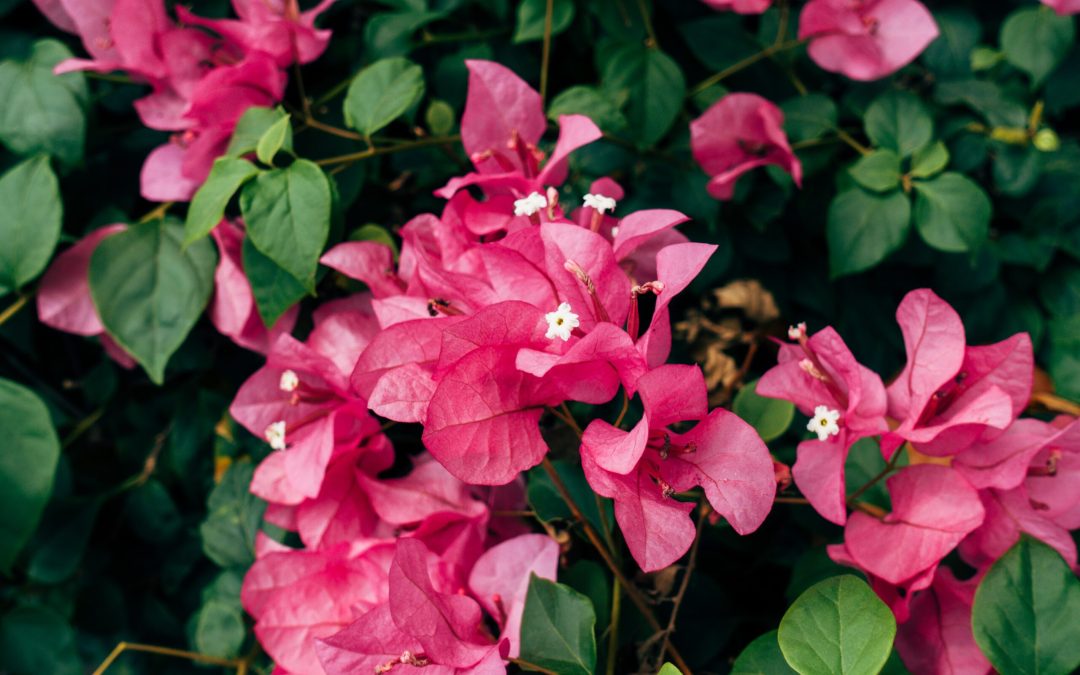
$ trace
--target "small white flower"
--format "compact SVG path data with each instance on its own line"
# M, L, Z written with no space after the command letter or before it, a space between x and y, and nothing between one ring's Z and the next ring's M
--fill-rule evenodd
M548 201L545 196L537 192L533 192L526 197L515 201L514 204L514 216L532 216L548 205Z
M545 337L551 339L558 337L564 341L568 341L571 335L572 329L578 327L580 324L578 315L572 312L569 304L564 302L559 305L556 311L547 313L545 317L548 324L548 328Z
M612 238L614 238L618 236L619 230L619 226L612 226L611 230L611 234Z
M801 322L795 326L789 326L788 333L789 339L796 341L800 340L802 338L806 337L807 331L807 327L805 322Z
M819 441L825 441L831 436L838 435L840 430L838 424L840 413L839 411L830 409L826 406L820 405L815 407L815 416L807 423L807 430L817 434Z
M279 385L280 390L284 392L292 392L296 390L299 385L299 378L293 370L285 370L281 375Z
M614 210L616 206L616 201L612 198L598 194L586 194L583 199L584 206L593 208L601 214Z
M286 447L286 422L282 420L271 423L264 431L264 435L267 441L274 450L284 450Z

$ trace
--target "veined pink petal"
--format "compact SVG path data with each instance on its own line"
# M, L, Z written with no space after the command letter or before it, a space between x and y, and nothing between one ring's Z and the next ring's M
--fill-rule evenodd
M126 224L113 224L98 229L87 235L73 246L57 256L42 277L36 297L39 319L42 323L66 332L88 336L102 334L104 330L90 295L88 278L90 259L98 244L106 237L126 229Z
M542 102L538 93L507 67L491 61L466 60L469 76L468 92L461 126L462 142L466 152L471 156L491 151L501 154L514 166L521 168L517 154L507 146L516 137L525 143L535 145L543 135L546 125ZM505 170L492 158L479 163L477 168L483 173L497 173Z
M182 170L187 150L176 143L170 142L158 147L150 153L144 163L140 174L141 194L148 201L165 202L172 201L185 202L190 200L202 182L186 176Z
M960 582L947 567L938 568L932 587L915 595L910 605L910 619L897 627L896 648L908 668L914 673L933 673L943 675L987 675L993 669L975 642L971 624L971 612L978 578Z
M591 119L583 115L561 115L558 120L560 131L555 148L537 178L537 182L543 185L560 185L565 181L568 168L567 159L573 151L602 138L602 132Z
M401 294L403 289L394 270L393 254L390 248L384 244L372 241L346 242L333 247L322 256L321 263L349 277L363 282L369 287L376 299Z
M1042 541L1057 550L1071 567L1075 567L1078 561L1076 544L1068 530L1043 515L1035 509L1024 488L1020 487L1012 490L981 490L979 494L986 511L986 516L983 524L960 543L959 550L963 558L971 565L980 568L990 565L1004 554L1025 533Z
M638 340L638 348L645 357L649 367L656 368L666 362L671 350L671 334L669 305L673 298L687 288L705 266L717 247L713 245L694 243L681 243L667 246L659 251L656 256L657 279L663 284L663 288L656 298L653 315L649 325ZM640 297L634 301L642 302Z
M472 496L469 486L450 475L442 465L431 457L425 456L418 461L408 475L402 478L380 479L364 474L359 475L358 480L372 499L375 510L383 520L395 525L414 525L436 513L449 512L472 517L483 514L486 510L483 504Z
M622 475L630 474L637 466L646 448L649 432L648 420L643 417L629 432L619 429L600 419L594 420L587 426L582 438L581 453L588 456L591 462L604 471Z
M1033 459L1045 448L1069 446L1080 450L1080 423L1075 422L1065 429L1058 429L1044 422L1034 419L1020 419L1012 423L1004 433L990 442L974 444L957 455L952 464L974 487L981 489L988 488L1011 489L1024 482Z
M848 453L848 435L843 433L824 442L814 439L803 441L798 445L796 461L792 468L792 475L801 492L820 515L826 519L838 525L844 525L847 520L846 493L844 464Z

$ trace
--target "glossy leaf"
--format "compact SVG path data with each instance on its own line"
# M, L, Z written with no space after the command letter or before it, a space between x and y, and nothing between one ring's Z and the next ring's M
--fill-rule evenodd
M834 277L860 272L875 266L903 245L910 229L911 209L909 198L902 191L895 191L887 195L877 195L858 188L854 188L839 194L829 206L827 225L827 237L829 248L830 273Z
M630 44L619 47L609 56L602 80L605 89L616 92L623 91L629 95L625 113L634 133L635 141L644 146L652 146L671 129L680 110L686 91L685 78L677 63L663 51L637 44Z
M256 145L256 156L262 164L272 165L274 158L283 147L286 140L291 135L290 116L286 115L271 124L260 137Z
M270 127L289 116L279 108L252 107L247 109L237 123L225 154L230 157L238 157L255 153L259 141ZM291 126L286 125L285 137L280 148L292 152L292 131Z
M929 181L915 181L914 186L916 194L914 213L915 227L927 244L939 250L951 252L962 252L974 250L987 239L993 207L985 191L970 179L959 173L947 172Z
M924 179L929 178L943 171L948 164L950 157L949 152L944 143L938 141L919 149L912 158L911 167L911 177Z
M1080 668L1080 623L1075 618L1080 615L1080 581L1058 553L1042 542L1024 537L991 567L977 589L972 610L972 624L976 643L998 671L1005 673L1051 675L1066 675Z
M166 364L194 326L211 297L216 256L213 244L201 239L183 249L183 227L173 220L160 220L133 226L102 241L92 255L89 272L90 289L94 304L109 335L144 368L155 383L163 383Z
M781 436L787 430L794 418L795 406L789 401L759 396L756 392L757 379L747 384L740 389L733 402L733 411L745 421L752 425L764 441L769 442Z
M891 91L877 97L867 110L864 121L867 134L876 146L895 151L903 157L909 156L932 140L934 131L933 119L921 100L913 94L907 92Z
M789 608L780 623L778 641L785 659L794 670L805 675L828 673L835 675L876 675L888 660L896 630L896 622L891 611L863 581L850 574L825 579L804 592Z
M51 494L60 450L60 445L49 414L44 404L33 391L12 381L0 378L0 428L4 429L5 441L0 447L0 572L9 573L17 556L36 528Z
M208 557L221 567L230 568L234 567L243 569L254 563L254 544L266 504L247 490L254 470L250 462L238 462L231 465L219 484L212 490L207 503L207 517L199 528L203 550Z
M853 178L860 186L875 192L887 192L897 189L901 182L901 158L895 153L889 150L879 150L862 157L849 170Z
M302 283L272 260L258 250L249 238L245 238L242 248L242 260L245 274L252 288L252 293L261 319L267 327L273 326L282 315L303 298L308 295L308 291Z
M595 615L590 599L564 585L544 579L531 574L522 620L520 658L527 663L568 675L592 675L596 666Z
M0 236L0 295L19 288L39 275L47 264L56 246L61 230L62 204L57 180L46 156L38 156L13 167L0 177Z
M184 241L186 245L206 236L221 222L229 202L242 185L258 174L258 169L249 161L237 158L223 157L216 159L206 180L196 193L188 209L185 225Z
M344 113L347 124L367 137L374 134L405 113L422 98L425 88L423 69L407 59L398 56L378 61L360 72L350 84L344 104Z
M796 672L789 666L780 649L778 641L778 633L774 630L760 636L753 641L739 654L732 667L731 675L784 675Z
M1047 6L1022 8L1010 15L1002 26L1001 35L1001 46L1007 62L1031 76L1033 87L1038 87L1064 58L1075 41L1075 27L1073 18L1069 16L1059 16Z
M518 6L515 31L512 40L516 44L543 39L545 33L547 0L522 0ZM551 35L557 35L565 31L573 21L575 13L575 7L572 0L554 0L552 6Z

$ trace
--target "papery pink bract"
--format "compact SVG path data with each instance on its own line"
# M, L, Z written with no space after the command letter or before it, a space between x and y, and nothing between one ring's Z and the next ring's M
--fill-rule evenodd
M972 629L971 614L978 578L959 582L948 568L938 568L931 587L918 593L910 603L910 618L897 627L895 646L907 668L917 675L924 673L942 675L985 675L991 672L991 665L976 644Z
M1041 0L1042 3L1052 8L1061 16L1080 13L1080 0Z
M712 105L703 115L690 123L691 146L695 160L711 178L707 187L710 195L719 200L728 200L733 198L736 180L743 174L755 168L775 164L791 175L796 185L801 185L802 165L793 152L783 129L783 114L775 104L755 94L733 93L725 96Z
M741 14L760 14L766 11L772 4L772 0L702 0L705 4L714 9L720 11L732 11Z
M887 483L892 502L892 512L882 519L857 511L849 517L845 530L845 546L852 559L862 568L892 584L899 585L933 567L965 537L981 525L986 514L977 492L958 473L947 467L925 464L907 467L888 479Z
M543 112L543 103L538 93L507 67L492 61L466 60L465 64L469 71L468 91L461 125L462 145L482 173L502 173L512 168L524 171L526 167L521 158L531 152L545 131L547 122Z
M988 442L974 444L957 455L951 465L975 487L981 489L987 488L1008 489L1015 488L1024 482L1033 459L1046 448L1059 454L1064 450L1073 453L1080 453L1080 423L1074 422L1060 429L1036 419L1021 419L1016 421L998 437Z
M808 51L811 58L825 70L839 73L856 80L876 80L891 74L914 60L939 34L938 26L928 9L919 0L811 0L803 8L799 21L799 39L810 39Z
M90 336L104 334L104 329L91 298L88 278L90 260L97 247L106 237L125 230L128 225L116 223L94 230L70 248L57 255L42 277L36 296L38 317L41 322L59 330L79 335Z
M1040 540L1057 550L1071 567L1076 567L1078 560L1076 544L1068 530L1041 513L1028 497L1024 488L1020 487L1012 490L982 490L979 494L986 513L984 522L959 544L959 550L962 556L970 565L980 568L988 566L1003 555L1025 534Z

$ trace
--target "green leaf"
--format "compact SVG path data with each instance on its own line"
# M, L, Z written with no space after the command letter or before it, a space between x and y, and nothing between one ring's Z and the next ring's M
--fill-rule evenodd
M298 160L285 169L275 169L261 173L242 188L240 203L247 227L247 234L256 248L302 283L307 290L313 292L318 261L329 234L331 205L331 190L326 176L318 166L307 160Z
M681 671L673 664L668 662L662 666L658 672L658 675L682 675Z
M358 228L349 235L349 241L372 241L386 245L393 253L393 257L396 262L399 254L398 246L394 238L386 228L376 224L368 223Z
M795 142L818 139L836 129L837 123L837 107L833 100L823 94L810 94L787 100L780 106L784 116L784 128L791 140Z
M581 114L587 116L602 129L616 132L625 129L628 123L625 117L612 99L597 88L586 86L575 86L562 91L551 102L548 107L548 118L556 122L560 115L573 114Z
M930 178L944 170L948 164L950 157L947 147L942 142L938 141L921 148L913 155L911 166L911 176L915 178L924 179Z
M1008 62L1031 77L1033 88L1039 86L1064 58L1075 41L1075 26L1072 16L1058 16L1049 6L1023 8L1014 12L1005 20L1001 30L1001 46Z
M527 481L527 500L542 521L549 522L556 520L571 520L573 516L561 495L542 466L529 471ZM604 524L595 494L590 487L579 465L573 464L566 460L553 460L553 464L564 485L580 508L584 517L599 531L604 531ZM601 500L605 513L604 517L607 523L614 523L610 500Z
M827 223L827 238L829 249L830 273L834 278L863 271L875 266L903 245L910 229L911 207L907 197L901 190L885 195L876 195L856 187L841 193L830 204Z
M89 272L89 285L94 304L109 335L144 368L155 383L163 383L166 364L194 326L209 300L214 286L213 279L217 254L209 241L199 240L187 247L182 247L183 227L174 220L160 220L136 225L103 240L92 255Z
M85 672L78 655L76 633L64 618L52 609L36 606L22 606L9 611L0 621L0 663L5 671L14 674L47 673L51 675L78 675Z
M982 36L982 27L978 17L971 12L963 9L949 8L934 12L934 17L939 29L939 35L919 57L938 76L949 76L956 77L970 74L971 68L970 55Z
M939 250L950 252L965 252L975 249L985 241L988 235L992 209L990 199L982 188L961 173L947 172L929 181L914 181L914 187L916 194L914 216L916 228L926 243Z
M1049 347L1046 359L1048 368L1058 393L1080 403L1080 315L1054 319L1049 322Z
M565 675L592 675L596 662L596 645L594 632L595 614L590 599L564 585L538 577L531 573L522 617L520 659L528 663Z
M211 599L202 606L195 618L195 626L194 645L199 653L219 658L230 659L238 656L243 645L246 635L243 613L239 606L216 599Z
M206 180L195 194L189 207L185 223L185 246L208 235L221 221L229 202L242 185L259 173L258 168L247 160L230 157L220 157L215 160L212 168Z
M126 518L127 522L138 537L150 543L161 544L172 540L179 531L182 524L182 516L175 502L160 480L153 478L129 493L125 504Z
M930 142L933 138L934 129L933 120L922 101L916 95L906 92L890 91L875 99L868 108L864 120L866 133L876 146L893 150L903 157L907 157Z
M649 48L641 44L625 44L615 49L608 57L602 78L604 89L614 92L626 92L628 96L625 113L639 143L643 146L651 146L661 139L672 126L681 109L686 92L685 78L677 63L668 55L656 48Z
M851 175L860 186L875 192L887 192L897 189L901 182L901 157L890 150L876 150L870 154L862 157L849 169Z
M291 137L290 115L286 114L271 125L260 137L256 145L256 158L265 165L272 165L274 158L284 145L286 138Z
M254 562L254 544L266 504L248 490L254 471L252 464L247 461L240 461L233 464L210 494L207 503L208 516L200 527L203 551L212 561L224 568L234 567L245 569Z
M302 283L258 250L249 238L245 238L242 247L242 262L245 275L250 283L258 312L265 326L272 327L284 313L309 293Z
M82 499L69 500L59 508L50 506L39 530L40 544L33 549L27 571L28 577L40 584L53 585L69 579L80 564L95 523L98 511L102 502L98 497L89 501Z
M775 630L758 637L745 648L736 659L730 675L783 675L796 673L788 664L779 646L777 634Z
M521 0L517 10L516 28L512 40L515 45L531 41L542 40L545 34L546 12L547 0ZM572 23L575 12L573 0L554 0L552 7L551 35L558 35L567 29Z
M0 176L0 235L0 288L0 295L17 289L40 274L50 259L60 235L62 215L62 202L57 180L46 156L39 156L21 163Z
M879 443L873 438L862 438L851 446L844 464L845 489L848 494L854 493L880 474L887 466L886 462L882 455ZM879 481L860 495L860 500L880 507L891 512L891 499L884 481Z
M787 430L794 418L795 407L793 403L783 400L764 397L756 393L757 379L741 388L733 401L733 411L746 422L752 425L766 443L781 436Z
M351 82L344 103L344 115L347 124L367 137L374 134L405 113L422 98L425 88L424 75L421 67L403 57L393 57L380 60L360 72Z
M438 99L434 99L428 106L425 113L425 121L429 130L433 135L442 136L450 134L454 130L456 122L454 109L445 101Z
M785 659L794 670L805 675L828 673L832 675L876 675L888 660L896 630L896 623L891 611L863 581L851 575L842 575L819 582L806 591L788 609L781 621L778 633L778 643Z
M238 157L255 152L259 141L271 126L289 116L279 108L253 107L246 110L237 123L225 154L230 157ZM285 137L280 149L291 152L293 148L292 143L292 131L291 126L286 125Z
M991 567L977 589L972 610L972 626L976 643L998 672L1021 675L1068 675L1080 667L1080 582L1059 553L1042 542L1024 536Z
M51 494L60 450L60 445L47 409L34 392L14 382L0 378L0 429L4 430L5 441L0 446L0 571L8 574L18 554L35 530Z
M86 124L84 109L89 98L83 73L53 74L53 68L60 62L74 56L60 41L46 39L35 42L29 59L23 62L11 60L0 61L0 113L0 141L15 153L24 155L44 152L55 156L64 164L73 165L82 159Z

